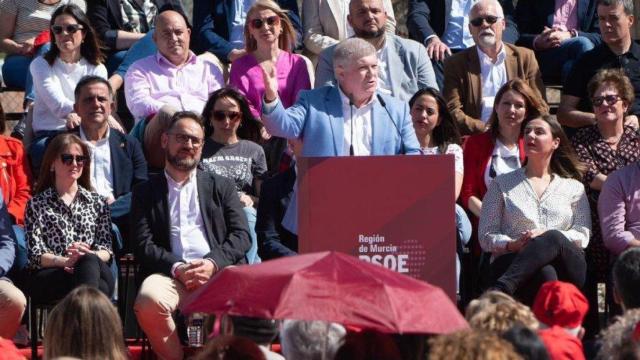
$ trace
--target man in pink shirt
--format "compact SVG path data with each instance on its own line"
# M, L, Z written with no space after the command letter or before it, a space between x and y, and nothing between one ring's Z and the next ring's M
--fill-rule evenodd
M191 111L201 113L210 93L218 89L224 85L223 74L213 63L197 57L189 49L191 32L183 15L175 11L165 11L157 17L153 38L159 51L155 54L138 60L130 67L125 77L125 93L127 105L137 121L146 121L144 133L144 150L150 167L163 168L164 154L160 149L160 136L166 128L170 117L177 111Z
M534 50L545 82L553 82L557 83L566 79L573 64L576 59L602 41L600 35L596 11L596 0L519 0L516 7L516 14L515 19L520 35L517 45L528 47Z

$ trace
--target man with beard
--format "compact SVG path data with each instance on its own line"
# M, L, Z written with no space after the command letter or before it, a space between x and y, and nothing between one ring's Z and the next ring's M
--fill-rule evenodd
M349 5L349 14L346 18L352 27L356 37L366 40L375 47L378 60L378 91L395 97L403 101L408 101L417 90L427 87L437 88L434 70L424 47L416 41L405 39L395 35L385 33L385 25L388 18L381 0L352 0ZM319 57L316 71L315 88L335 84L336 80L334 73L333 56L337 44L321 52Z
M476 45L458 53L445 60L444 67L444 95L447 101L448 110L452 113L462 134L468 135L485 131L485 124L488 120L493 109L494 98L500 87L513 78L519 78L523 80L540 95L544 94L544 87L537 61L532 50L508 44L502 42L502 34L505 27L504 15L501 5L495 0L482 0L473 5L470 12L469 29Z
M153 348L160 359L183 359L183 352L172 315L183 299L204 284L217 272L229 265L245 263L245 254L250 248L248 225L233 182L213 174L195 170L199 162L204 138L204 130L200 117L193 112L178 112L173 115L166 131L161 135L161 145L165 152L165 171L134 187L132 202L132 234L136 242L135 255L141 266L142 275L147 276L141 286L134 307L138 322L148 337Z

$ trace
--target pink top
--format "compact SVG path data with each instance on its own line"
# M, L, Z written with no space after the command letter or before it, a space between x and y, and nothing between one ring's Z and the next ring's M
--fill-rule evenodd
M578 28L577 7L577 0L555 0L555 8L553 24L553 28L559 28L565 31L573 30Z
M252 113L256 119L260 119L262 107L262 100L265 90L263 79L262 71L255 57L251 54L247 54L233 62L230 73L229 84L235 87L247 97ZM306 63L304 59L298 55L290 53L285 51L281 51L277 59L276 68L278 80L278 92L279 98L285 108L289 107L295 103L298 94L300 90L310 89L311 85Z
M125 75L125 94L127 105L137 121L150 115L157 113L163 105L168 105L180 111L191 111L201 114L210 93L220 88L224 85L223 75L218 68L212 63L197 57L192 52L186 63L180 67L176 66L158 52L157 53L134 62Z

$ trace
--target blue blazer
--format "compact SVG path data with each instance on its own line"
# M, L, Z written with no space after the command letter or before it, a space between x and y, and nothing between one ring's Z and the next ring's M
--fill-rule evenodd
M545 26L552 27L554 18L555 6L555 0L519 0L516 7L516 20L520 35L517 45L533 48L533 42L535 37L542 32ZM582 36L588 38L595 45L601 44L601 38L596 9L597 0L578 0L577 4L578 36Z
M280 102L268 113L263 109L262 121L271 135L287 138L303 138L303 156L310 157L323 157L349 155L343 153L344 128L344 120L341 100L338 88L334 86L324 86L316 89L301 91L297 102L286 110ZM392 97L380 94L386 105L386 111L379 101L374 101L372 116L372 155L388 155L401 154L403 145L406 154L420 153L420 147L416 137L410 117L408 105Z
M194 0L193 5L193 16L194 32L198 32L196 42L198 46L196 50L197 53L208 51L212 53L218 57L220 61L228 62L228 55L234 48L229 42L229 30L232 26L233 16L232 17L233 2L243 0ZM296 49L301 48L302 44L302 27L296 0L275 0L281 8L288 11L288 16L296 32Z

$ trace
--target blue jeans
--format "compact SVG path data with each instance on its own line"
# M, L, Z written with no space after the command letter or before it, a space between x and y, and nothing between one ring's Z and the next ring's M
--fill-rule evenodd
M257 235L255 231L255 227L257 216L257 212L255 208L251 207L244 207L243 209L247 218L248 223L249 227L249 231L251 240L251 248L247 251L246 255L246 259L249 264L254 264L262 262L258 254L258 250Z
M35 96L32 77L29 68L32 61L37 57L45 54L50 48L50 42L40 46L33 56L15 55L10 55L5 58L2 68L2 75L6 86L15 88L24 89L25 93L25 98L32 101L35 100Z
M28 259L27 254L27 250L25 238L25 233L23 227L18 225L12 225L16 240L17 245L16 250L16 255L13 266L13 269L20 271L26 267Z
M582 54L594 48L594 44L587 38L579 36L566 40L561 43L560 47L546 50L539 50L535 52L544 81L561 81L564 83L571 70L574 63Z
M461 242L463 246L464 245L468 244L472 234L472 227L469 219L466 213L463 208L459 205L455 203L456 231L457 229L457 240ZM459 292L459 283L461 268L460 260L458 254L456 254L456 291Z
M106 61L106 65L109 75L118 74L124 79L126 73L129 67L136 61L140 59L154 54L158 50L152 38L153 30L150 30L145 36L133 44L129 49L117 51L111 54Z
M31 167L32 173L35 179L38 179L39 175L40 168L43 158L45 152L50 139L61 133L67 132L64 130L44 130L35 132L33 139L29 148L29 154L31 161Z

